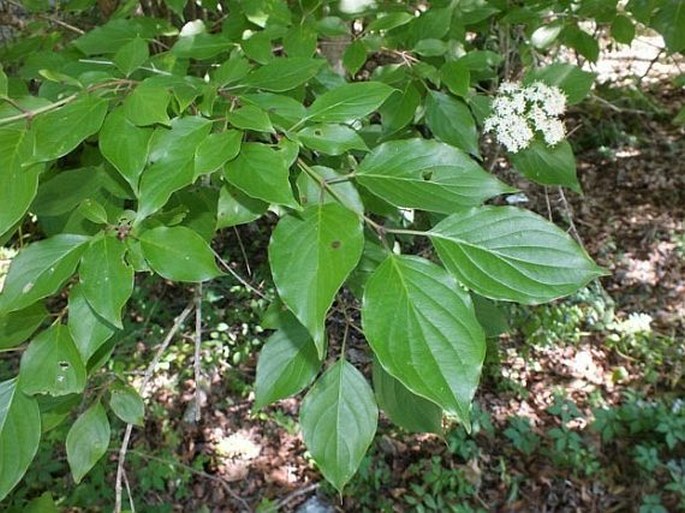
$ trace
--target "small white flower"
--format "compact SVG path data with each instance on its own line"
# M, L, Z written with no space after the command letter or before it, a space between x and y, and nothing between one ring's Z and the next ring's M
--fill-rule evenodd
M492 115L485 120L483 129L487 132L495 132L498 141L506 147L509 152L514 153L526 148L535 137L535 132L539 132L547 145L554 145L565 138L565 128L563 123L558 117L565 113L566 103L566 98L563 92L556 86L549 86L541 82L535 82L526 87L514 82L503 82L498 90L498 96L492 101Z

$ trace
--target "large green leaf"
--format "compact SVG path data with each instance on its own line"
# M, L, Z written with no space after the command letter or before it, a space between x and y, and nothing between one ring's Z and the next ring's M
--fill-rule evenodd
M42 303L35 303L25 308L0 316L0 350L17 346L29 338L32 334L42 323L49 314Z
M564 140L551 147L540 141L534 140L530 146L510 156L513 164L522 174L531 180L544 185L558 185L567 187L577 192L582 192L576 174L576 165L573 151L569 142Z
M139 67L147 61L149 54L148 43L140 37L137 37L120 47L115 54L113 58L113 62L124 75L128 76Z
M83 362L87 363L90 359L104 343L111 338L116 329L96 313L86 299L81 285L77 284L70 289L68 303L68 327L75 344L82 358Z
M92 243L82 256L79 272L80 279L85 297L97 314L116 327L122 329L121 312L123 307L130 297L133 291L134 271L125 260L127 249L123 242L112 236L103 236Z
M205 240L198 234L189 228L182 226L167 227L161 226L142 233L139 237L144 255L151 268L163 277L174 281L199 282L209 280L221 274L215 263L213 253Z
M652 27L656 29L663 37L669 51L674 53L685 51L685 0L669 0L661 2L660 7L651 22Z
M415 394L430 400L468 424L470 404L478 383L485 354L485 336L476 319L470 299L453 277L437 265L418 257L391 255L378 267L366 284L363 301L362 320L366 337L383 368Z
M421 96L418 90L412 82L408 81L401 89L394 92L381 107L379 111L381 115L383 127L390 132L398 131L413 121L417 110L421 102Z
M300 121L302 118L306 117L306 108L298 101L288 96L262 92L261 93L242 95L241 99L245 102L254 104L267 112L272 122L279 127L286 129Z
M229 182L250 196L269 203L285 205L294 208L299 207L293 195L289 180L289 165L283 151L261 143L247 143L242 146L241 151L237 158L227 163L225 170L225 177Z
M297 138L307 147L325 154L332 155L340 155L352 150L368 151L368 148L363 139L359 136L355 130L344 125L334 124L325 124L306 127L297 133Z
M269 204L257 199L250 197L237 188L230 185L224 185L220 191L217 209L217 229L248 223L259 218L267 211Z
M345 360L340 360L327 370L315 384L303 400L300 412L300 421L305 445L325 477L337 490L341 491L357 470L376 433L378 411L374 399L373 392L362 374Z
M570 294L604 273L573 240L569 235L537 214L514 207L481 207L448 217L433 228L429 233L432 241L446 267L465 285L479 294L492 299L513 301L529 304L541 303Z
M426 102L426 123L435 136L444 142L461 149L473 155L478 155L478 136L475 121L469 109L465 103L444 93L431 91L428 95Z
M310 107L308 113L308 119L322 123L346 123L363 117L378 109L394 90L391 86L378 82L361 82L342 85L319 96Z
M254 409L259 409L271 403L298 393L312 382L321 366L316 347L306 328L295 319L292 315L288 315L277 332L271 335L260 352L256 373Z
M23 392L29 395L42 394L48 394L52 396L60 396L83 392L86 382L86 368L65 324L55 324L34 338L22 356L21 361L19 379L20 386Z
M2 501L20 480L28 468L37 451L41 435L41 420L39 408L35 399L25 396L18 387L16 378L0 383L0 501Z
M203 174L210 173L222 167L226 162L235 158L238 154L240 150L243 133L235 130L227 130L222 132L210 134L198 145L195 154L195 159L194 176L197 177Z
M227 114L227 119L232 126L239 129L273 133L274 129L272 125L269 117L265 111L254 105L246 105L232 111Z
M67 460L69 464L74 481L78 484L92 468L105 454L109 446L111 431L110 425L105 410L99 400L77 418L67 434L66 441Z
M109 113L99 134L99 146L103 155L119 172L130 185L134 192L138 192L138 181L148 159L150 140L153 133L153 129L138 127L127 118L123 108L117 108Z
M187 59L191 58L202 60L209 59L223 52L228 52L233 46L230 41L221 34L198 33L193 35L179 38L170 52L178 58Z
M31 212L41 217L47 217L58 216L69 213L78 207L80 203L87 199L95 197L103 185L102 180L104 176L101 168L91 167L63 170L57 173L48 180L41 182L36 196L30 208Z
M0 296L0 315L27 307L38 300L55 293L73 273L89 238L81 235L61 234L54 237L30 244L13 259Z
M361 221L357 215L334 202L308 206L300 213L283 216L273 233L269 246L269 259L274 281L280 297L312 335L320 357L324 355L325 341L324 320L338 290L360 259L364 241Z
M59 108L36 117L32 125L32 131L34 135L34 149L31 162L39 162L53 160L63 156L75 149L82 141L99 130L107 113L108 107L108 102L93 95L85 95L80 98Z
M171 99L171 94L167 88L151 83L142 82L133 92L126 96L122 106L125 114L129 121L137 126L145 126L159 123L165 125L169 124L169 117L167 111L168 106Z
M154 213L166 204L172 193L192 183L195 177L195 153L197 148L207 137L211 129L211 121L198 116L189 116L182 118L177 118L172 121L170 130L164 129L158 129L153 136L151 141L149 159L151 164L143 173L140 180L140 187L138 217L142 219Z
M144 426L144 403L142 398L135 389L129 386L117 385L111 388L109 404L112 410L122 421L139 426Z
M0 180L1 184L0 191L0 237L12 228L23 217L36 194L38 186L38 178L42 169L42 165L22 166L31 159L33 148L33 140L31 135L24 126L19 125L0 126Z
M315 76L325 61L321 59L313 59L297 57L284 57L271 60L269 63L249 73L242 84L267 91L278 92L288 91L306 82Z
M345 175L340 174L333 169L322 166L312 166L311 169L319 176L315 178L306 173L301 173L296 182L299 194L300 203L304 205L310 204L321 203L341 202L344 206L360 215L364 213L364 206L359 193L353 183L349 180L344 180ZM323 180L330 182L325 188L321 182Z
M111 20L105 24L97 27L75 40L74 44L79 50L88 55L103 54L114 54L123 46L130 41L138 37L145 39L151 39L158 35L172 35L176 30L168 21L144 16L136 16L134 17L118 18Z
M376 360L373 366L373 382L376 399L379 406L395 424L410 432L427 432L442 434L442 409L432 402L411 392L399 381L386 372Z
M374 149L370 155L366 157L356 172L358 182L375 194L396 206L446 213L451 213L461 208L479 205L487 199L513 190L487 173L464 152L447 144L421 139L411 139L386 142Z

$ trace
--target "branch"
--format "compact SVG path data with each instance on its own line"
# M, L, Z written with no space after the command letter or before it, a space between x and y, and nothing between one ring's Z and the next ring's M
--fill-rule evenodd
M191 302L176 319L156 353L155 356L146 371L139 389L139 394L143 395L163 354L178 331L193 309L194 302ZM124 479L124 465L133 426L132 424L127 424L121 447L120 446L115 485L115 504L114 513L121 513L122 509L122 483Z
M202 283L198 283L196 288L194 297L195 311L194 364L195 392L195 409L194 416L195 422L201 421L201 407L202 403L201 390L201 349L202 337L201 333L202 321Z

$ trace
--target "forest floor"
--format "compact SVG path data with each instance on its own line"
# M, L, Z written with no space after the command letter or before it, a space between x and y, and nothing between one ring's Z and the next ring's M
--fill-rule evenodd
M669 71L656 66L637 88L633 78L618 86L598 85L591 98L574 108L568 118L583 195L537 186L519 177L492 147L485 147L486 165L504 180L520 188L522 205L554 220L582 242L590 255L611 273L573 297L550 305L524 309L504 305L512 330L493 341L476 403L474 430L470 436L460 426L446 424L444 437L401 433L382 417L375 442L361 469L341 498L325 483L305 451L297 425L298 399L284 400L259 412L252 412L252 389L259 343L267 337L258 326L266 304L239 285L205 286L208 341L204 355L207 384L203 387L201 421L193 421L192 343L174 343L157 370L145 428L133 432L127 467L137 511L232 512L252 511L345 512L369 511L546 512L678 511L685 492L670 483L685 485L684 440L672 445L655 438L667 428L654 427L655 433L621 425L650 416L636 411L664 405L677 414L685 397L683 366L685 347L685 129L672 121L685 103L685 89L675 86ZM172 286L158 283L135 301L137 321L144 323L144 331L131 332L133 352L148 359L186 301ZM230 261L255 284L267 284L264 251L267 228L244 227L227 237L226 248L244 247L244 251L230 250ZM71 493L71 511L102 511L110 503L116 452ZM62 452L44 449L33 477L35 490L47 489L59 495L58 474L68 481ZM368 366L369 355L352 341L349 357L363 368ZM607 436L598 411L614 411L615 436ZM636 446L645 447L647 464L641 464Z

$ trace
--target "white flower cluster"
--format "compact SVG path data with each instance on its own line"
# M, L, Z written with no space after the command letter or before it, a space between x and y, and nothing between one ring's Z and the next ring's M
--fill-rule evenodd
M506 147L509 152L514 153L526 148L534 138L536 132L540 132L548 145L555 145L565 137L565 128L563 123L559 118L566 110L566 96L557 86L549 86L541 82L535 82L525 87L517 83L505 82L499 87L497 96L492 102L492 115L485 120L484 127L486 132L495 132L498 141Z
M609 327L621 334L628 335L642 333L648 334L652 332L651 323L653 322L653 318L649 314L643 313L634 313L629 314L628 318L622 321L612 323Z

